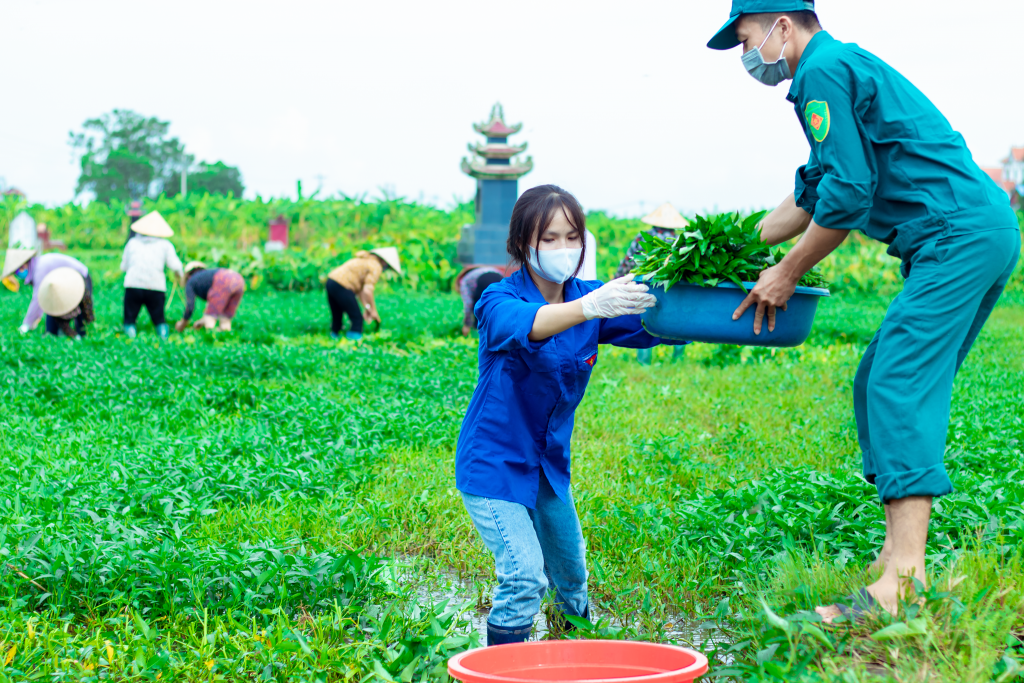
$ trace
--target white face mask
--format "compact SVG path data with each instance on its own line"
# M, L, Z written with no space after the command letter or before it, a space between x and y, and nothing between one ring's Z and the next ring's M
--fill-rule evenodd
M548 281L561 284L571 278L579 264L582 248L575 249L567 248L548 250L538 250L530 246L529 264L533 271Z

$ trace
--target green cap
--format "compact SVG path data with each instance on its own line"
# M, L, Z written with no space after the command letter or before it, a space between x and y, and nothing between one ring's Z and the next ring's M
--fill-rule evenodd
M741 15L746 14L771 13L799 11L814 11L814 0L733 0L729 19L719 30L708 43L707 47L718 50L727 50L739 45L735 30L735 24Z

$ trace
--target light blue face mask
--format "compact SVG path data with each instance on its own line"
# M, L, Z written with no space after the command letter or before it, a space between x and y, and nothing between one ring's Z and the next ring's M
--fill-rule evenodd
M546 250L538 250L531 245L530 247L529 262L531 269L541 277L549 281L560 284L569 280L578 269L582 250L569 248Z
M769 86L776 86L782 81L791 79L792 75L787 61L784 57L784 53L787 43L784 44L778 60L767 64L762 57L761 49L767 41L779 21L777 20L760 46L750 50L742 55L742 61L749 74L762 83Z

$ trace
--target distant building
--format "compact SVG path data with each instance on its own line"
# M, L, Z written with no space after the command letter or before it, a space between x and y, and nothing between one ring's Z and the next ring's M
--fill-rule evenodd
M1008 195L1014 208L1018 209L1022 208L1021 198L1024 193L1024 147L1011 147L1009 155L1001 161L1002 167L983 167L983 169Z
M1002 160L1003 165L1004 177L1007 181L1013 182L1018 187L1024 185L1024 147L1011 147L1010 153L1008 157Z

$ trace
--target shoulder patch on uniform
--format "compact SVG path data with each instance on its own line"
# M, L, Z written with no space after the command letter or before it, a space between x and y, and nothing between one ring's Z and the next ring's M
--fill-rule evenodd
M806 105L804 114L806 122L809 127L812 136L814 140L820 143L827 137L830 127L830 116L828 104L824 101L811 100Z

